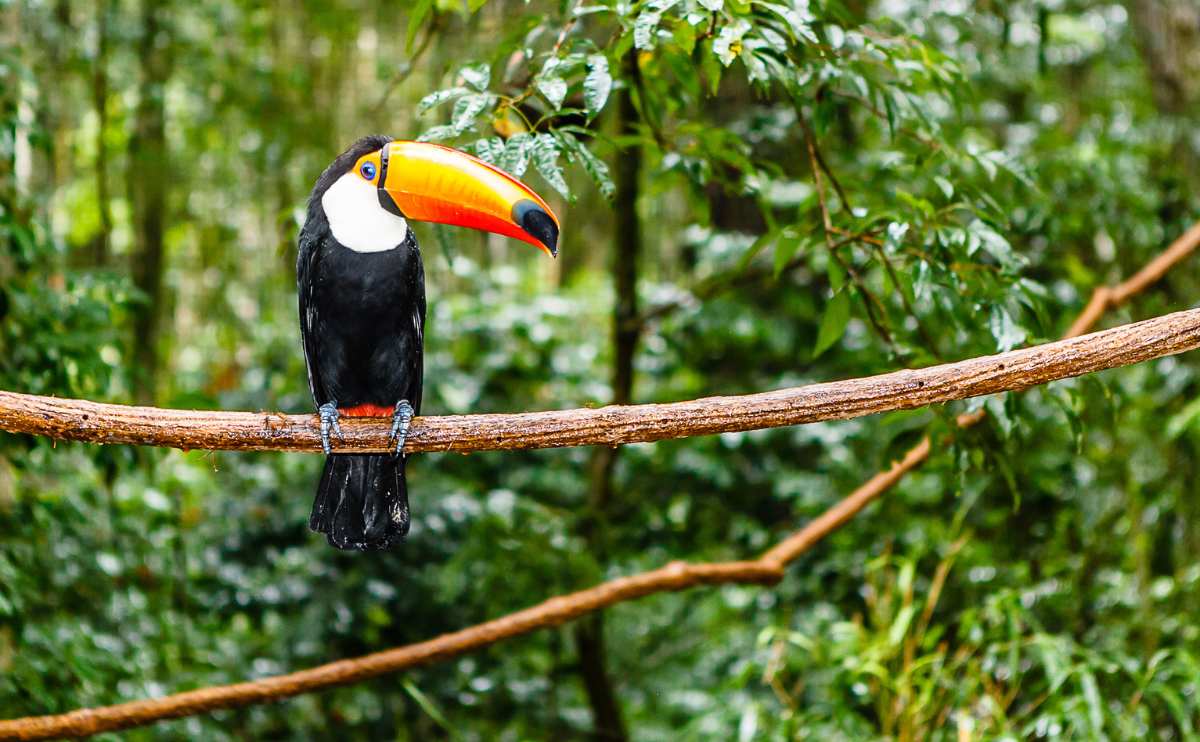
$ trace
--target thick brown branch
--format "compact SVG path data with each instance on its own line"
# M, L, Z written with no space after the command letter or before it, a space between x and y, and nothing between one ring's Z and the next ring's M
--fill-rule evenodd
M1010 352L925 368L747 395L705 398L682 402L525 413L422 417L414 420L407 444L408 452L504 450L590 445L616 445L818 422L919 407L1024 388L1187 351L1200 346L1200 309L1183 311L1081 337ZM128 406L0 392L0 429L69 440L166 446L189 449L320 451L316 416L266 413L176 410ZM348 419L342 422L345 439L334 442L336 451L387 451L388 423L383 420Z

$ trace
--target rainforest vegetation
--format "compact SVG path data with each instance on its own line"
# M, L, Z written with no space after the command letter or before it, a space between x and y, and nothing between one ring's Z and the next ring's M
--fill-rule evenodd
M563 225L557 261L511 239L417 223L427 276L424 415L547 410L749 393L969 358L1061 338L1097 289L1124 281L1200 218L1200 8L1191 0L417 0L404 4L346 0L0 0L0 390L175 408L312 412L295 303L297 236L313 181L337 154L366 133L439 142L472 153L517 175L549 199ZM1192 353L1014 393L852 420L609 448L414 455L407 467L414 523L407 542L384 553L338 552L306 527L321 456L103 446L0 433L0 718L50 714L278 674L435 637L610 579L670 563L752 559L824 511L929 435L930 457L856 517L788 566L778 586L730 585L656 594L438 663L284 701L163 722L108 739L1045 739L1194 739L1200 719L1200 355ZM1191 307L1200 294L1200 255L1105 314L1101 328ZM960 429L956 416L983 410L982 423Z

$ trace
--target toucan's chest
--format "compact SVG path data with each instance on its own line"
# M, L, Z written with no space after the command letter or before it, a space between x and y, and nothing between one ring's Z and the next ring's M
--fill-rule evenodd
M419 250L410 233L407 239L394 249L374 252L359 252L348 249L332 239L327 239L321 247L321 254L312 278L312 300L329 324L346 327L365 323L384 330L391 320L403 319L409 325L415 304L424 304L424 275Z

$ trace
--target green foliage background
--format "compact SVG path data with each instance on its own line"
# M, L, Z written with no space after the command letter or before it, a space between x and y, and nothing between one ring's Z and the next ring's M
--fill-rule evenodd
M294 308L294 240L307 191L323 167L355 137L376 131L448 142L521 174L552 199L565 226L558 262L504 239L419 225L430 291L426 413L517 411L750 392L983 354L1060 336L1094 288L1129 275L1200 216L1200 12L1188 0L960 2L881 0L416 1L402 8L354 1L4 1L0 9L0 389L212 409L310 409ZM539 738L730 739L1195 738L1200 720L1200 608L1197 359L1190 355L984 401L836 423L627 447L615 455L581 449L416 458L410 467L415 524L409 543L387 554L339 554L306 529L318 456L134 450L0 436L0 716L52 713L282 672L431 637L570 591L677 559L718 560L753 556L821 512L928 432L939 442L928 464L795 564L777 590L731 587L651 597L607 611L606 621L546 630L451 662L278 704L163 723L122 738ZM1115 323L1190 306L1200 286L1190 263L1108 318ZM984 404L987 423L957 432L953 416ZM588 691L589 676L613 691L616 709ZM579 651L601 636L599 658Z

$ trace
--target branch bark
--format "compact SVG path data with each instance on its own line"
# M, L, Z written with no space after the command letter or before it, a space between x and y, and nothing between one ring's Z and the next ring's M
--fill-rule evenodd
M925 368L739 396L711 397L674 403L631 405L539 412L421 417L414 419L407 443L407 452L507 450L590 445L609 446L852 418L882 412L915 408L1028 387L1180 353L1200 346L1200 309L1182 311L1080 337L1009 352ZM269 413L178 410L97 403L0 391L0 430L97 443L119 443L216 450L321 451L316 416ZM337 452L386 452L389 424L385 419L350 418L343 421L344 440L334 440Z

